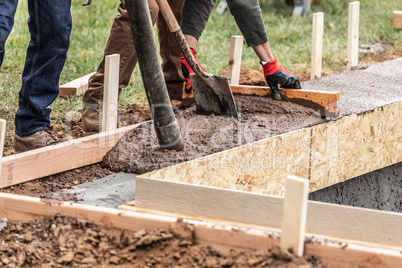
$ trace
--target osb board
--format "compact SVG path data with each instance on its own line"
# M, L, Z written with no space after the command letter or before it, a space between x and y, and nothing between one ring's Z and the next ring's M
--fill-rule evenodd
M287 133L250 144L145 174L141 177L175 181L247 191L282 196L284 192L285 179L289 175L293 175L310 180L310 191L318 190L346 180L402 161L402 127L400 122L402 105L402 100L358 115L354 114L337 120Z

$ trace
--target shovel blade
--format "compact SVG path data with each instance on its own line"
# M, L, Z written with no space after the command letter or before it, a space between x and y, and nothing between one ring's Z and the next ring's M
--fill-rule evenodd
M228 82L228 78L220 76L220 77L207 73L201 78L194 73L190 75L196 106L196 112L202 114L213 114L237 118L238 118L237 110L233 95Z

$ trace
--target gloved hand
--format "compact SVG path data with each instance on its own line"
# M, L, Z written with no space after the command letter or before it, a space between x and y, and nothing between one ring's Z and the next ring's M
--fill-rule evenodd
M190 74L194 72L190 66L189 65L183 54L181 54L180 62L181 64L183 74L186 79L185 87L185 91L187 94L191 93L192 89ZM196 57L196 51L194 48L190 48L193 55L196 61L200 67L204 72L206 72L204 68L200 65Z
M279 92L278 84L285 88L290 88L301 89L299 78L295 76L288 70L278 65L276 59L265 64L261 63L263 67L264 73L265 78L268 85L271 89L272 97L276 100L282 100Z

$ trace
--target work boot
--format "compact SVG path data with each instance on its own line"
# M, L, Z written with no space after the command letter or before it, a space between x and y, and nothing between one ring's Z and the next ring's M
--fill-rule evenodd
M180 82L166 82L166 85L168 93L170 100L173 100L182 101L183 97L184 83L184 81Z
M15 134L14 139L14 145L15 153L19 153L39 148L51 145L60 142L60 139L52 132L47 130L43 130L35 133L31 135L22 137L17 134Z
M82 116L82 121L83 135L86 136L99 133L101 130L101 123L102 125L100 111L102 109L97 105L91 105L84 102Z

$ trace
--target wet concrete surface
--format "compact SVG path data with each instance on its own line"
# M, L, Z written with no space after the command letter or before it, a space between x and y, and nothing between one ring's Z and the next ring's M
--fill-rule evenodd
M309 194L309 199L311 200L329 203L374 209L380 210L397 212L402 213L402 162L365 174L314 192Z
M128 173L117 173L92 182L89 182L74 186L70 189L66 189L61 193L67 193L71 194L75 193L79 203L112 208L116 208L121 205L123 205L126 201L130 201L134 200L135 188L135 179L138 174Z

